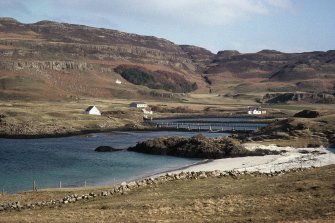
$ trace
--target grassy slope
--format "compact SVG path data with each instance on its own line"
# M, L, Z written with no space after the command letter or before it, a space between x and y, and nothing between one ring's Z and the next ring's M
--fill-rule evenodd
M126 195L120 195L79 202L75 204L71 204L64 207L53 209L46 208L38 210L27 210L20 212L0 213L0 222L105 222L240 222L271 222L282 221L327 222L334 222L335 218L335 165L305 171L274 177L258 177L242 176L237 179L231 178L208 178L204 180L182 180L160 184L134 190ZM71 193L81 193L86 191L61 191L54 190L16 195L16 199L22 200L58 198Z

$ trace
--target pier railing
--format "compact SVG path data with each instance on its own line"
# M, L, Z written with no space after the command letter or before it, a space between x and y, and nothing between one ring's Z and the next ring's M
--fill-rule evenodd
M190 131L197 131L220 132L230 132L234 131L239 132L251 132L256 130L267 125L267 123L255 122L196 122L192 121L188 122L182 122L178 121L172 122L161 122L149 121L147 123L157 128L169 130Z

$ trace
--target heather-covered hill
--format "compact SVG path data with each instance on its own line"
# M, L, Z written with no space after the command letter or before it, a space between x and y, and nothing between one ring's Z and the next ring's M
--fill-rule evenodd
M296 53L284 53L273 50L265 50L255 53L248 53L244 54L234 50L226 51L219 51L216 55L204 48L188 45L178 45L165 39L122 32L116 30L48 21L42 21L32 24L24 24L10 18L0 18L0 99L61 99L73 97L118 98L141 98L162 96L171 98L173 93L217 93L224 96L246 94L254 98L264 95L269 92L280 93L305 92L310 93L326 93L332 98L335 90L335 51ZM139 80L130 79L122 72L117 72L116 68L121 66L141 68L142 74L147 74L147 81ZM120 80L123 84L116 84L115 80Z
M197 85L199 90L204 89L206 85L200 74L206 67L204 60L208 63L214 55L204 49L193 46L179 46L167 40L150 36L143 36L107 29L47 21L42 21L32 24L24 24L9 18L1 18L0 23L0 82L1 98L20 98L24 96L28 98L36 98L35 92L48 98L61 98L73 96L110 97L138 97L150 95L150 89L140 86L133 86L114 71L118 65L140 66L153 73L158 71L167 75L174 74ZM117 78L128 86L114 84ZM195 58L191 55L193 51L200 52ZM172 87L170 92L174 92Z
M282 91L286 92L291 91L312 91L316 92L325 91L329 93L334 92L335 86L335 51L331 50L326 52L287 53L271 50L264 50L256 53L242 54L236 51L220 51L215 57L212 63L205 72L209 80L214 83L213 88L219 88L222 84L219 80L226 80L226 82L238 84L233 88L238 91L243 91L244 88L248 91Z

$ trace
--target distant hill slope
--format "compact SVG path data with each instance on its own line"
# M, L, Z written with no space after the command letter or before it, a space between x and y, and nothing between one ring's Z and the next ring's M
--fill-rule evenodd
M335 88L335 51L299 53L284 53L272 50L264 50L257 53L242 54L236 51L220 51L216 55L201 47L186 45L178 45L164 39L151 36L144 36L122 32L115 30L48 21L42 21L32 24L23 24L11 18L0 18L0 99L60 99L85 96L89 97L108 98L114 97L125 98L138 98L169 94L176 92L186 92L195 91L201 93L210 92L225 93L246 93L285 92L299 91L316 92L326 91L333 95ZM152 76L150 83L138 82L130 82L114 69L121 65L131 67L139 67ZM116 79L121 80L122 84L115 84ZM159 84L153 83L159 79Z
M143 36L107 29L47 21L42 21L32 24L23 24L13 19L3 18L0 21L0 84L1 98L35 98L37 93L47 97L61 98L75 96L110 97L140 97L149 94L150 89L140 86L129 87L130 83L126 86L115 84L116 79L121 79L123 83L128 82L113 70L119 65L140 66L153 73L160 72L165 75L173 74L178 76L182 79L186 79L191 83L196 83L200 91L206 87L201 74L214 56L210 51L194 46L179 46L167 40L150 36ZM194 51L197 55L193 56Z
M269 91L273 90L284 91L296 90L319 91L323 91L334 92L335 88L335 51L331 50L326 52L287 53L272 50L264 50L257 53L242 54L236 51L220 51L215 57L212 63L205 72L210 80L216 85L219 79L231 82L239 80L241 84L249 80L249 85L247 89L252 91L251 87L256 87L260 89L261 83L267 83L263 86ZM244 88L242 84L241 90Z

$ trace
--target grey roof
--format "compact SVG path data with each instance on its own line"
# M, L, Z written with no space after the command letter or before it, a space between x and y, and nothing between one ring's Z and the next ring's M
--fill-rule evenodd
M87 112L91 110L94 106L89 106L85 111Z

